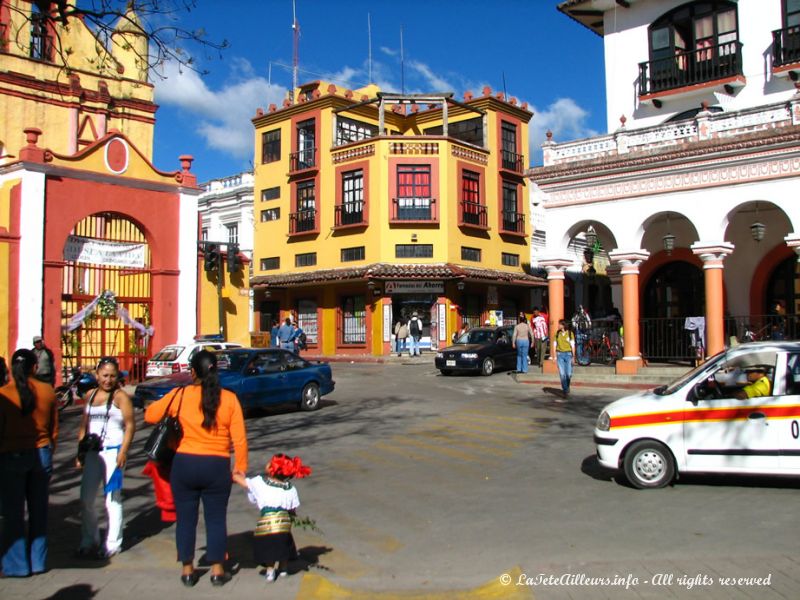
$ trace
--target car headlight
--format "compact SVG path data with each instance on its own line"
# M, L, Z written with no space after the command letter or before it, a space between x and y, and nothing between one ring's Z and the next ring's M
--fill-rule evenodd
M610 416L606 411L602 411L597 420L596 424L596 428L601 431L609 431L610 427Z
M478 358L478 354L476 353L462 353L461 356L462 359L476 359Z
M443 358L444 356L445 355L441 352L437 352L435 356L437 358Z

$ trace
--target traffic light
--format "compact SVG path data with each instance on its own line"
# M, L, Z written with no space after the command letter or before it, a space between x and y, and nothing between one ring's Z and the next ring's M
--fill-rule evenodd
M227 250L227 263L228 273L231 274L237 273L241 270L242 264L241 258L239 256L239 248L238 244L229 244Z
M204 269L208 272L214 271L218 269L220 256L219 247L216 245L209 245L205 247L204 256Z

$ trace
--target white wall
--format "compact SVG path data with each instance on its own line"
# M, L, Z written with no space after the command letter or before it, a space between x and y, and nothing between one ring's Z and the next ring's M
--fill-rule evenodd
M772 31L782 27L780 0L739 0L738 5L739 40L742 44L743 70L747 83L732 96L719 92L708 91L691 97L665 98L661 109L639 103L637 80L639 76L639 63L649 61L648 26L663 14L678 6L685 4L685 0L658 0L633 3L630 8L618 7L605 13L605 45L607 120L608 132L619 129L621 114L627 118L626 127L631 128L651 126L661 124L671 116L687 110L699 107L702 101L721 106L727 111L735 110L788 100L796 92L791 80L773 78L771 72L771 59Z

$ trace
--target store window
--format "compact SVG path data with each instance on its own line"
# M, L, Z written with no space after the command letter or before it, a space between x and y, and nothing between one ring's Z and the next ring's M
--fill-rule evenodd
M365 300L364 296L349 296L342 299L341 320L342 344L346 345L351 344L366 344L366 313Z
M299 327L305 332L307 339L307 344L318 344L318 326L317 305L315 301L311 300L299 300L297 304L297 315Z

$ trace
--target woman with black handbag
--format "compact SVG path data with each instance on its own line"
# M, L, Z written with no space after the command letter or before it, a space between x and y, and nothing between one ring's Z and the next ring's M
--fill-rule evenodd
M127 455L135 433L135 421L131 398L118 386L119 368L116 358L102 357L96 368L98 388L86 393L85 408L79 432L78 466L83 468L80 492L80 498L82 511L81 540L77 553L78 557L95 558L109 558L121 552L123 527L122 486L123 473L127 460ZM96 504L98 488L103 485L108 527L105 545L101 547Z
M33 378L37 368L36 355L30 350L20 349L13 354L11 364L11 380L0 388L0 504L3 518L1 555L2 559L2 575L6 577L24 577L46 571L48 547L47 538L47 517L49 498L49 483L52 470L52 459L58 432L58 411L52 386ZM27 512L27 534L26 529L26 508Z
M222 586L231 578L224 570L223 562L226 556L227 528L227 506L232 484L230 460L231 444L235 454L234 472L244 474L247 470L247 442L242 409L235 394L220 387L215 354L204 350L197 353L190 361L193 383L185 388L177 388L147 407L144 418L149 424L158 424L167 414L178 418L182 436L172 463L170 478L177 516L176 529L176 542L178 559L182 564L181 583L190 588L198 582L194 567L196 535L200 499L203 503L207 539L206 556L211 565L211 585Z

